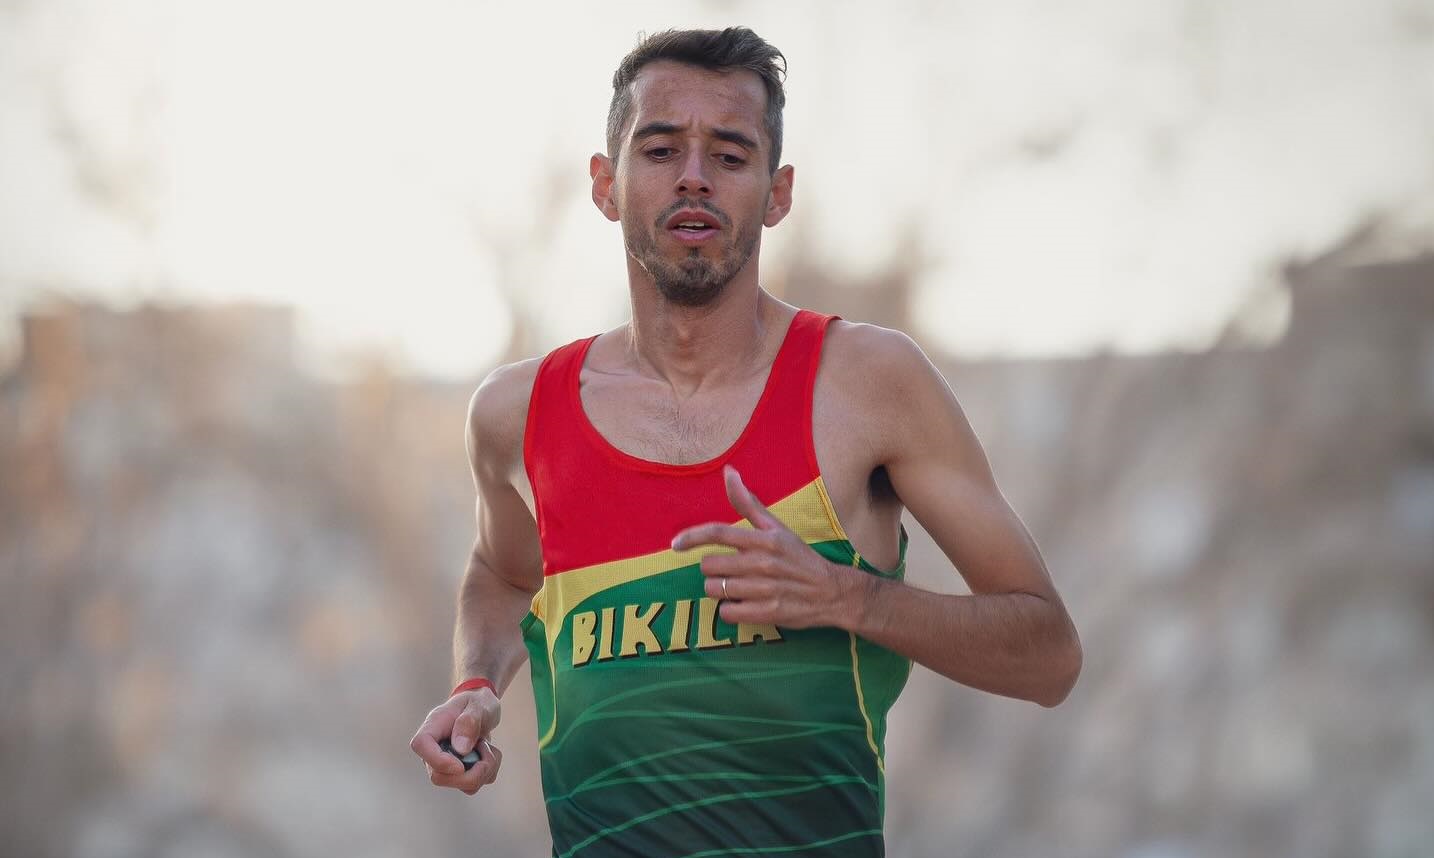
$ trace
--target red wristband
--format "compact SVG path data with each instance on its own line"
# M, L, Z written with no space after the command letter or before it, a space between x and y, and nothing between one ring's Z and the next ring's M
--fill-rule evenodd
M483 688L487 688L492 689L496 697L497 692L496 688L491 681L485 678L472 678L459 683L451 692L450 697L464 691L475 690Z

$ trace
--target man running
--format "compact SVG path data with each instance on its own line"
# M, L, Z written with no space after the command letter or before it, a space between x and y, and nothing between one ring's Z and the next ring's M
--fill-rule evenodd
M591 157L592 201L623 230L631 295L632 320L618 328L493 371L471 398L467 448L477 488L477 538L459 594L454 649L457 689L424 720L411 744L436 784L473 794L497 777L503 755L493 740L502 693L528 659L538 716L539 759L555 856L882 855L885 718L915 661L971 688L1054 706L1068 695L1082 666L1079 639L1033 541L996 486L982 449L943 377L907 335L786 305L759 286L761 230L781 223L793 204L793 167L781 164L784 57L749 29L665 32L644 39L615 72L605 152ZM905 585L904 508L932 536L973 594L941 595ZM476 750L480 759L468 769L456 757Z

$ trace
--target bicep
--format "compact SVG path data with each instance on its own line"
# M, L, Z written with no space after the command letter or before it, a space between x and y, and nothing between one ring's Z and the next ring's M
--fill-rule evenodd
M987 458L956 397L939 372L912 343L915 354L905 355L901 381L902 395L890 413L894 416L887 428L885 465L894 489L904 505L941 548L973 593L1028 592L1045 597L1056 593L1039 552L1025 526L998 488Z

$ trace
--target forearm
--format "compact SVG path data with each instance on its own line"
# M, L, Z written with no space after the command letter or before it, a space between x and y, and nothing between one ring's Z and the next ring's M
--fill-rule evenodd
M1028 592L970 595L940 594L915 588L902 582L880 578L849 567L837 567L846 580L843 615L838 624L864 638L903 655L955 681L988 692L1054 706L1066 698L1080 670L1081 652L1073 625L1061 604Z
M526 661L527 654L521 635L520 624L532 601L533 593L508 584L474 553L460 587L454 637L454 660L455 682L474 677L484 677L492 681L501 695Z

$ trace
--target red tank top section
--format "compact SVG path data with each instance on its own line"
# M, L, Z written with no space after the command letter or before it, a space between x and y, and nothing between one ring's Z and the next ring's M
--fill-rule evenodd
M746 485L767 506L797 491L819 477L812 435L812 395L826 325L836 317L801 309L791 322L754 411L737 440L723 453L705 462L681 465L654 462L627 454L610 444L589 421L581 405L580 370L595 336L570 343L548 354L540 366L530 401L524 440L525 467L533 490L545 576L668 549L672 538L685 527L711 521L735 522L740 519L726 497L721 467L730 462L741 474Z

